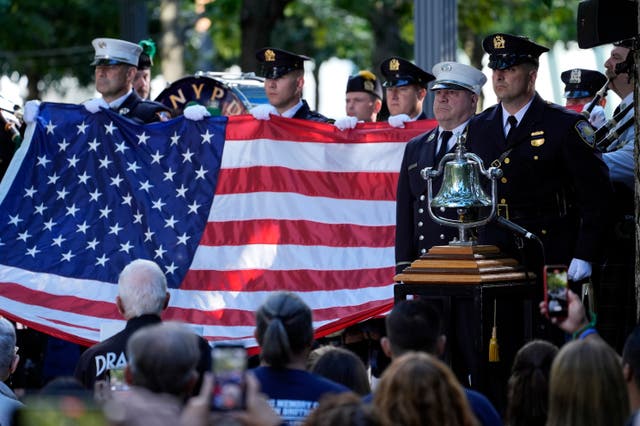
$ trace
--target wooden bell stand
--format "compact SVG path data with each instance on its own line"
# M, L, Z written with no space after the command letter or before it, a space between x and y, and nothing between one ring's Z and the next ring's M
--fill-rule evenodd
M491 400L498 410L506 406L506 384L514 357L522 345L533 338L539 293L536 288L534 274L526 272L517 261L504 255L495 245L448 245L433 247L393 279L399 283L394 286L394 298L396 303L411 296L428 299L441 308L447 343L447 350L444 357L456 374L462 385L480 391ZM497 326L500 362L489 362L489 344L494 323L494 302L497 306Z

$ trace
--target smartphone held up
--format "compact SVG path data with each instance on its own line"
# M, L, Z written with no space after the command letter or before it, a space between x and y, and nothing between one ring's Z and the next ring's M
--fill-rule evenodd
M235 345L215 344L212 349L212 368L214 379L214 384L211 397L211 409L215 411L221 411L242 410L246 408L246 389L247 353L245 348L240 345Z
M544 290L545 300L547 307L547 315L551 318L566 318L568 314L568 278L566 265L545 265L544 270Z

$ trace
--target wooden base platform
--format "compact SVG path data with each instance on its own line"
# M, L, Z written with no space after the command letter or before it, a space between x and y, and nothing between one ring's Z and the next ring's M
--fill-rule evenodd
M526 273L516 260L505 256L496 246L488 245L471 245L467 246L448 245L444 246L434 246L427 253L416 260L402 272L394 277L395 281L407 283L422 283L469 284L528 280L536 275L530 273Z

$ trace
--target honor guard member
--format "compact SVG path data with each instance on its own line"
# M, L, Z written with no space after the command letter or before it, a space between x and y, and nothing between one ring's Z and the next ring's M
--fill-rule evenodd
M90 113L97 113L101 108L113 110L124 116L142 124L159 121L165 121L170 118L168 108L159 103L141 99L133 88L132 84L137 71L138 61L142 48L137 44L122 40L109 38L97 38L91 41L96 53L91 65L95 66L95 80L96 90L103 96L88 100L83 104ZM38 113L39 101L29 101L25 106L25 123L34 122Z
M422 105L427 93L427 86L435 77L407 60L399 57L392 57L383 61L380 66L381 71L386 80L383 85L386 89L386 104L390 115L388 119L389 124L394 127L404 127L404 122L426 119L427 118L422 109Z
M336 119L334 125L342 130L355 127L357 122L377 122L377 116L381 109L383 96L382 87L380 82L373 73L367 70L362 70L357 74L349 77L346 89L346 117Z
M589 122L597 129L606 122L606 118L604 108L606 104L606 99L603 95L594 101L598 92L607 84L607 76L597 71L577 68L565 71L561 75L561 80L565 83L564 96L566 99L565 105L570 109L585 114L589 110ZM594 102L596 105L590 105Z
M467 148L481 157L486 167L492 165L503 170L503 177L498 180L498 214L519 225L540 238L545 253L531 240L520 250L521 238L515 238L509 231L490 223L479 230L480 242L496 245L540 276L543 262L547 264L569 264L568 276L572 281L580 281L590 276L592 271L591 263L599 259L604 234L608 231L610 221L607 213L611 192L606 166L594 148L594 130L582 115L543 100L535 90L539 56L549 49L520 36L499 33L485 37L482 48L488 53L494 91L500 102L474 117L469 124Z
M146 100L150 99L151 68L153 64L153 58L156 52L156 46L154 41L150 39L139 41L139 45L143 48L140 54L137 67L137 71L133 83L133 88L141 98Z
M422 177L420 171L426 167L437 168L440 161L445 154L454 150L457 139L465 133L470 118L475 114L479 95L487 79L482 72L470 66L454 62L441 62L433 67L432 71L436 79L431 89L435 94L433 108L438 127L431 130L410 140L406 146L401 166L397 189L395 254L396 260L396 273L400 273L404 268L435 245L445 245L457 235L457 228L442 226L433 221L428 213L427 196L427 183ZM434 196L439 191L442 180L440 176L433 183ZM437 212L440 216L445 212Z
M269 101L269 105L259 105L251 109L250 113L257 119L269 119L269 114L278 115L285 117L302 119L321 122L331 122L328 118L312 110L302 97L304 82L304 61L312 59L309 57L270 47L266 47L256 52L256 57L259 63L257 74L265 78L264 85L266 95Z

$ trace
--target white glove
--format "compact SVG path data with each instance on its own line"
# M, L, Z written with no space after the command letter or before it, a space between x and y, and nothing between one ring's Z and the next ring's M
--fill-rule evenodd
M85 101L83 105L87 111L93 114L99 112L101 107L102 108L109 109L110 107L108 103L101 97L97 98L95 98Z
M591 276L592 268L590 263L581 259L573 258L569 266L567 274L569 279L573 281L580 281Z
M250 109L249 113L250 112L253 117L259 120L270 120L270 114L278 115L277 109L273 106L269 104L261 104L263 105L258 105Z
M34 123L39 113L40 100L30 100L25 103L24 108L23 120L28 124Z
M591 112L589 118L589 122L597 129L604 125L607 121L604 108L600 105L596 105ZM583 111L590 104L588 103L584 105Z
M406 114L399 114L397 115L393 115L388 117L388 122L392 127L399 128L405 128L404 123L410 121L410 117Z
M212 116L205 106L201 105L189 105L184 109L183 114L187 119L195 121L199 121L207 117Z
M334 126L343 131L347 129L351 129L355 128L358 121L356 117L348 116L347 116L339 118L334 121Z

